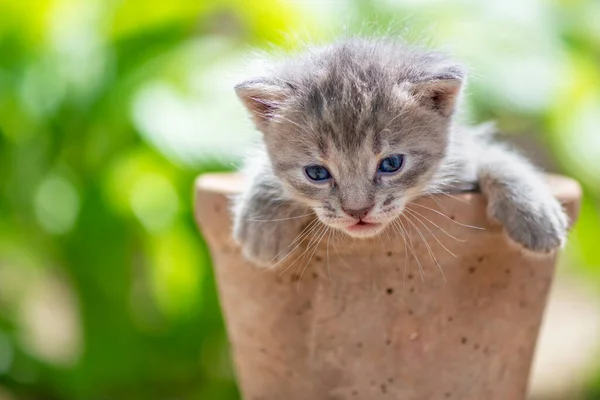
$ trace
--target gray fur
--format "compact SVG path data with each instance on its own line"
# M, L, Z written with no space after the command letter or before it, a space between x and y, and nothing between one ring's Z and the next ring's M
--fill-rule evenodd
M455 182L477 182L489 201L489 215L503 223L510 238L532 251L546 252L558 247L564 240L567 224L566 216L536 170L520 156L480 135L478 129L456 126L453 117L466 76L466 69L443 54L413 48L390 40L350 39L287 59L267 75L236 85L236 91L263 135L263 144L252 158L249 187L237 200L235 206L234 236L241 244L247 257L260 264L273 264L296 238L305 219L295 217L313 212L325 225L359 237L376 235L401 214L406 203L422 195L439 191ZM400 173L390 176L377 176L377 166L382 158L397 153L405 154L405 164ZM304 167L313 164L325 165L335 178L331 183L313 183L304 176ZM349 211L372 207L364 221L379 224L373 231L351 233L345 228L359 220Z

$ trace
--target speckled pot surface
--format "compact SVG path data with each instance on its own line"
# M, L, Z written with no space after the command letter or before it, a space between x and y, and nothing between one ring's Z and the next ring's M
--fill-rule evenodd
M411 207L420 212L420 221L413 217L414 228L406 247L399 233L384 234L381 239L365 240L343 239L339 236L322 240L311 258L302 258L290 266L306 248L302 244L277 270L267 271L255 268L243 258L232 240L228 195L237 192L242 184L238 175L214 174L200 177L196 185L196 219L211 249L220 297L240 389L245 400L397 399L404 400L454 399L517 400L525 399L530 366L547 297L554 273L555 255L529 255L509 242L501 228L486 218L484 197L476 193L421 198ZM579 185L570 179L552 176L550 180L554 192L564 205L572 221L576 220L581 192Z

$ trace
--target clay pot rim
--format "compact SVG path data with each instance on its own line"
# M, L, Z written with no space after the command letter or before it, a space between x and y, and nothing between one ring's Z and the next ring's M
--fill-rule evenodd
M230 195L235 195L240 193L244 185L244 178L241 173L229 172L220 172L216 173L210 173L204 174L198 177L195 182L195 186L196 192L200 191L219 194ZM558 198L561 203L569 203L577 201L582 196L582 189L578 182L570 178L564 176L553 174L546 174L545 176L549 184L553 194ZM466 192L453 194L453 196L464 199L483 196L478 192ZM443 197L443 195L433 195L433 197Z

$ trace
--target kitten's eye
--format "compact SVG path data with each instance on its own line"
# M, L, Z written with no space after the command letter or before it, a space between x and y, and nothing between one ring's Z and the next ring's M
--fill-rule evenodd
M396 154L383 159L380 163L378 169L378 173L387 174L392 174L399 171L403 164L404 160L404 156L400 154Z
M322 182L327 181L331 179L331 175L329 171L325 167L318 165L307 166L304 170L306 175L310 180L318 182Z

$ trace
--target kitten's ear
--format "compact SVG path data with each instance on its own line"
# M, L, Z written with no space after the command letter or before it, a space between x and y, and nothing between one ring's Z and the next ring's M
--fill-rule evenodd
M290 94L291 89L288 87L284 87L270 80L263 78L246 81L236 85L234 88L238 96L251 115L253 121L259 130L265 127L281 105Z
M450 74L445 74L438 76L426 81L415 83L411 87L413 95L425 106L448 118L454 111L465 77L465 73L461 70Z

